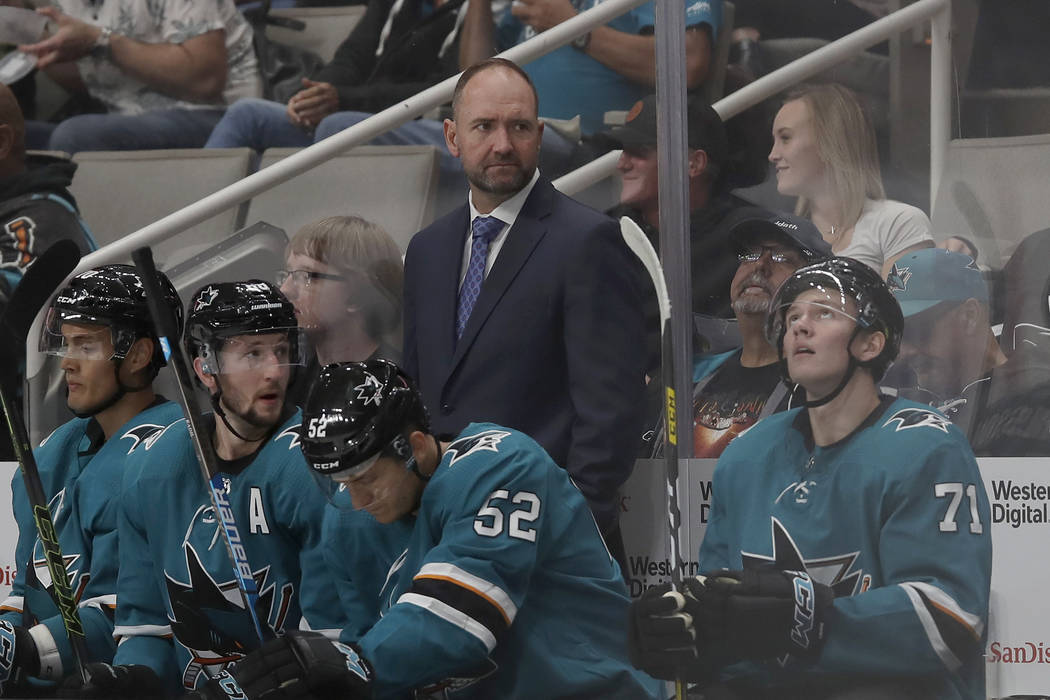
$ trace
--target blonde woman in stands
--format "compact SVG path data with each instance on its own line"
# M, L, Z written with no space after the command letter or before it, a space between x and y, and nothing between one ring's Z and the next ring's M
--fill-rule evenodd
M288 244L285 269L277 273L277 283L294 306L299 325L305 332L316 355L289 391L289 401L301 403L322 366L335 362L360 361L379 358L400 362L400 348L403 268L401 251L387 232L380 226L357 216L333 216L303 226Z
M894 261L908 252L933 246L930 220L919 208L886 198L882 183L874 129L853 92L838 84L805 85L791 92L775 118L773 126L773 146L768 158L775 165L778 192L797 197L796 213L811 219L837 256L847 256L860 260L887 277Z

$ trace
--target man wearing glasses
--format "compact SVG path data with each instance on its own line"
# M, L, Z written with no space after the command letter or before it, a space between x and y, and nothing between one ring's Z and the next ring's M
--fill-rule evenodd
M741 347L720 354L699 356L694 365L693 424L694 455L699 458L717 458L731 440L766 416L789 407L792 398L790 388L782 382L776 348L769 344L764 333L764 323L770 302L781 283L797 269L831 254L830 247L811 223L803 218L784 214L770 215L755 209L755 215L742 218L730 230L728 239L737 252L738 266L729 290L732 309L737 319L742 343Z

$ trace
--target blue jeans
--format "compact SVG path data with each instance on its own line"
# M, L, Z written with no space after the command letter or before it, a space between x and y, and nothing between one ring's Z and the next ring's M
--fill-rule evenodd
M270 101L247 97L229 107L205 144L206 148L250 147L258 151L273 147L304 147L322 140L373 116L369 113L353 111L336 112L324 118L313 133L293 124L288 118L285 105ZM461 203L465 189L464 174L460 161L448 153L445 143L442 120L418 119L406 123L373 139L370 143L374 145L431 145L437 147L440 153L439 200L439 213L448 207L442 201L451 198L457 204ZM555 177L567 171L575 145L549 128L544 130L541 149L540 168L548 177Z
M27 147L61 151L74 154L80 151L114 151L177 148L200 148L222 116L223 110L170 109L149 111L139 115L105 114L87 114L74 116L55 125L34 122L27 131L37 143L27 143ZM47 143L38 143L46 134Z

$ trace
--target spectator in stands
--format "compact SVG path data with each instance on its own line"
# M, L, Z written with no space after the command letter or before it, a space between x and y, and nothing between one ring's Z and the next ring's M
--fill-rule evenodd
M915 207L885 198L881 177L874 132L870 121L852 92L837 84L807 85L791 92L774 120L773 129L774 144L768 159L775 165L778 192L797 197L796 213L810 218L831 245L835 255L853 257L887 276L894 261L908 252L933 246L930 221L924 213Z
M458 14L464 0L370 0L362 19L338 48L333 59L317 75L303 81L303 89L292 97L286 105L259 99L244 99L233 105L211 134L205 146L215 148L248 146L260 151L272 147L303 147L332 135L443 80L457 72ZM380 135L373 143L384 144L435 142L444 146L440 122L421 120L406 123L393 134ZM419 129L430 130L426 139L416 133Z
M285 270L278 272L277 281L283 293L293 304L299 325L305 332L316 355L288 393L288 402L300 404L321 367L334 362L364 361L375 357L399 362L403 271L401 251L383 227L356 216L332 216L307 225L297 232L288 245Z
M970 256L976 262L978 258L979 251L975 244L967 238L958 235L954 235L937 242L936 247L942 249L960 253Z
M580 117L579 129L586 137L603 129L605 111L627 109L655 87L655 40L653 34L656 5L650 1L575 39L572 43L528 63L524 67L536 86L543 117L566 121ZM597 5L598 0L516 0L499 17L493 17L493 3L477 2L468 4L460 47L460 67L465 68L482 59L520 43ZM712 48L721 26L722 0L684 0L686 5L685 67L687 88L695 88L706 82L712 61ZM550 161L568 163L579 136L569 129L555 145L550 138L544 142L545 152L556 148L561 152Z
M24 140L25 132L23 116L15 96L9 88L0 83L0 315L6 309L9 298L28 266L53 243L62 239L74 240L84 255L98 247L79 215L75 200L67 189L77 168L75 163L57 158L38 156L27 160ZM7 429L0 432L0 461L13 461L14 455ZM24 348L17 353L22 357ZM21 380L15 383L20 388Z
M57 240L70 239L76 242L84 255L96 249L97 245L78 213L75 200L67 189L77 168L77 164L59 158L36 156L27 160L24 140L25 132L23 116L17 101L9 88L0 83L0 313L27 267L48 247Z
M746 205L744 201L730 194L724 186L723 170L727 161L729 146L725 128L718 114L700 96L690 96L687 105L688 137L688 166L692 272L693 312L722 317L732 316L729 294L730 283L737 268L736 252L728 242L728 230L732 212ZM659 180L657 150L656 95L650 95L636 103L628 113L624 125L599 134L598 143L624 150L617 164L623 182L619 206L608 212L615 218L628 215L643 229L655 248L659 250ZM646 326L648 331L649 375L656 376L660 355L659 311L652 285L646 280L642 287L646 290Z
M742 342L742 347L723 353L698 357L694 365L693 418L694 457L717 458L732 439L768 415L789 408L792 397L778 361L778 350L765 339L765 321L770 303L777 289L798 268L829 256L832 250L814 226L804 218L781 214L741 219L730 231L731 242L738 254L739 264L730 286L730 295Z
M55 125L36 123L31 147L75 153L82 150L128 150L162 148L194 148L202 146L227 105L240 98L259 94L261 85L252 44L252 31L231 0L189 2L182 0L155 0L151 2L84 2L80 0L55 0L54 6L37 10L49 18L56 29L50 37L21 49L38 57L38 66L71 92L86 92L105 106L105 114L80 114Z
M990 327L988 289L981 273L970 256L939 249L915 251L897 260L886 282L900 303L905 319L905 327L899 361L914 371L918 392L915 396L937 408L968 434L978 416L985 410L994 370L1004 365L1007 359Z
M572 477L588 501L605 539L622 565L624 558L618 523L618 489L629 475L634 462L633 443L641 428L644 367L643 325L639 267L614 221L557 192L536 168L543 126L537 118L537 97L527 74L510 61L494 57L469 68L459 80L453 98L453 118L445 121L446 146L462 161L470 187L468 201L417 234L410 243L405 260L404 369L417 380L437 434L458 432L473 420L490 420L521 430L538 441Z

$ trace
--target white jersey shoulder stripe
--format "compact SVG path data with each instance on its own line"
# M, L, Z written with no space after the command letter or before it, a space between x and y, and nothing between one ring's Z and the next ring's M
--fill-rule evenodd
M142 636L171 637L172 633L170 625L132 625L130 626L115 626L113 633L114 638L124 638Z
M115 608L117 603L117 597L114 593L109 595L98 596L83 600L78 605L78 607L91 607L100 608L102 607Z
M501 613L508 626L512 624L517 612L516 606L507 593L500 587L486 580L459 568L451 563L426 563L415 576L413 580L423 578L445 580L466 588L495 606Z
M482 642L489 654L496 648L496 638L487 627L454 608L436 599L411 592L402 595L397 602L415 605L433 614L468 633Z
M21 613L23 611L24 601L23 597L19 596L10 596L1 602L0 603L0 612L17 612Z
M908 597L934 651L949 670L953 672L962 666L961 662L948 646L941 634L934 619L925 604L917 589L911 582L899 584Z

